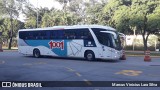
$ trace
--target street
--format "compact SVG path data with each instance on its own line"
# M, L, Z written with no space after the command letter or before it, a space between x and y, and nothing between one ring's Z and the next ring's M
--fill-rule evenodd
M152 58L152 62L144 62L144 57L127 57L127 60L123 60L111 61L112 60L107 61L103 60L93 61L86 61L85 59L69 58L46 57L39 58L35 58L31 56L25 56L20 54L16 51L3 51L5 52L0 52L0 80L3 81L83 81L87 83L85 84L93 84L89 81L159 81L160 79L160 74L159 70L160 66L160 58ZM131 87L116 87L118 88L112 87L86 87L88 88L83 87L79 87L67 88L64 87L60 88L56 87L54 88L50 88L51 90L55 89L55 90L59 89L60 90L83 90L81 89L90 90L106 90L106 88L113 89L111 90L117 89L121 90L122 89L131 89L133 88ZM151 87L148 88L146 87L140 87L141 90L151 89ZM158 87L152 87L153 88L158 90ZM136 87L132 89L139 89L140 88ZM2 88L2 90L6 90L6 88ZM21 90L20 88L17 89Z

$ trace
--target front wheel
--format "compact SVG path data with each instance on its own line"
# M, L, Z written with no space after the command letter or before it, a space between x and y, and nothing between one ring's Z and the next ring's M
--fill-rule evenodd
M41 55L39 49L34 49L33 54L34 57L39 58Z
M91 61L95 60L95 56L93 52L91 51L87 51L85 54L85 58L90 61Z

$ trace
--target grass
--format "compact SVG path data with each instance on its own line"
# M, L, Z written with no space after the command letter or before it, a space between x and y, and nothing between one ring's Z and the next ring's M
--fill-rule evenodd
M8 47L2 47L3 50L17 50L19 48L17 47L11 47L11 49L8 49Z
M145 54L144 53L136 52L126 52L126 55L129 56L145 56ZM153 52L155 53L152 52L151 51L150 56L159 56L160 58L160 52L155 52L157 53Z

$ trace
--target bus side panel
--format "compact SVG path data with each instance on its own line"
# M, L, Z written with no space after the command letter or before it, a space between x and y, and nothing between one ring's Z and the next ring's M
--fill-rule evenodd
M67 56L70 57L82 57L82 49L84 46L83 40L71 40L71 41L67 43Z
M83 58L85 54L85 51L89 51L87 50L93 51L93 52L95 56L95 58L101 58L102 56L102 50L100 48L96 47L92 47L88 48L89 47L84 47L83 50Z
M29 55L33 54L31 53L32 47L27 44L23 39L19 39L18 42L18 49L19 53Z
M58 56L52 51L53 50L49 48L49 43L48 45L49 40L27 40L19 39L18 44L18 51L23 54L29 55L33 55L33 50L35 49L39 49L42 56L43 55L47 55Z

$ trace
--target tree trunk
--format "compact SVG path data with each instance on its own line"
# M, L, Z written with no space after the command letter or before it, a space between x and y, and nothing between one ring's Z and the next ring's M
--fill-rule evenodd
M12 45L12 36L9 40L9 44L8 49L11 49Z
M147 42L145 36L145 34L142 35L143 39L144 49L145 52L147 49Z
M142 35L143 39L144 47L144 51L148 50L148 45L147 44L149 35L151 34L149 32L145 38L145 34Z
M145 52L148 48L146 38L144 41L144 50Z
M13 33L13 21L11 17L10 21L11 23L11 27L9 35L10 33L9 37L10 35L9 39L10 37L9 42L8 49L11 49L12 45L12 41Z

